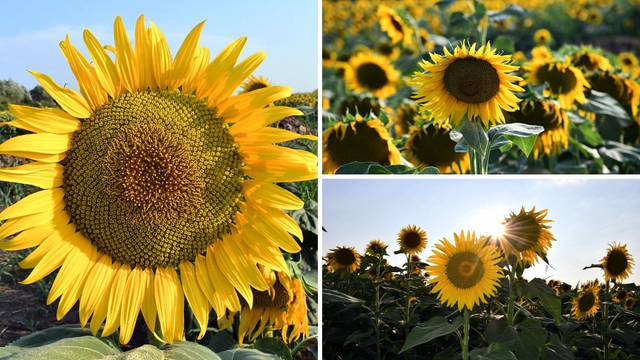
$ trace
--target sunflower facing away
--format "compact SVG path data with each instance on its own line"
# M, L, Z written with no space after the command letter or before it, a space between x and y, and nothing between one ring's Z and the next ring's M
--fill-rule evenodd
M573 65L587 71L592 72L597 70L606 71L612 69L611 63L609 61L606 57L599 53L593 48L586 47L580 49L572 55L571 60Z
M537 137L533 150L533 155L534 159L538 159L542 155L546 155L557 154L568 147L569 135L569 127L570 123L565 111L563 110L552 101L545 99L529 99L522 102L519 110L508 114L508 123L521 123L540 126L544 127L544 131Z
M371 240L366 247L365 253L371 255L381 255L385 254L388 247L388 245L382 241L377 239L373 240Z
M598 311L600 307L599 294L599 287L596 285L590 285L585 287L576 295L572 301L572 306L571 313L573 317L579 320L585 320L595 315Z
M238 333L240 345L244 342L244 338L248 336L251 341L255 340L258 336L269 330L280 330L285 344L298 340L303 334L308 337L308 324L306 294L301 280L290 276L283 272L265 271L263 267L263 275L269 286L268 290L262 291L253 290L254 296L254 305L250 307L244 304L240 313L240 319Z
M323 172L333 174L340 166L356 161L375 162L385 165L396 165L402 162L399 150L395 147L389 134L381 121L377 119L366 120L357 115L356 120L349 122L338 122L332 126L325 130L323 137Z
M515 255L519 262L532 265L536 263L539 257L544 257L551 246L551 242L555 240L554 236L549 230L551 227L547 224L553 221L546 219L548 210L546 209L536 212L535 207L526 212L523 206L519 213L512 212L503 222L504 227L502 236L497 239L505 255Z
M591 86L580 69L570 64L553 60L534 60L522 66L526 71L526 80L522 84L530 84L534 85L549 84L544 90L544 96L556 96L562 108L567 109L572 109L575 102L583 103L586 101L585 92Z
M379 5L377 13L381 30L387 34L391 40L393 44L403 43L406 46L410 45L413 41L413 31L410 25L406 24L397 12L385 5Z
M430 52L431 62L424 60L419 64L425 72L415 72L412 83L415 88L414 94L425 111L431 111L436 122L449 122L458 123L466 115L470 120L479 119L485 126L496 123L504 123L503 110L512 111L517 109L519 100L513 92L523 91L523 89L513 83L523 79L509 73L517 70L518 66L509 65L511 55L496 55L496 49L492 49L489 43L477 49L475 43L468 49L466 43L456 47L452 55L445 46L444 56Z
M244 93L261 89L271 86L270 82L264 77L260 76L254 76L252 75L241 85L242 91L240 92Z
M209 51L197 44L204 22L197 25L188 35L173 59L166 39L154 24L147 28L143 15L136 23L135 46L130 43L120 16L115 21L115 60L87 29L83 35L91 60L85 59L67 38L59 45L78 81L80 93L61 86L45 74L31 72L62 109L10 106L16 119L8 124L33 132L7 140L0 147L0 153L35 160L25 165L0 170L0 180L28 184L43 188L1 212L0 237L17 236L0 242L0 249L13 251L36 247L19 265L33 270L23 283L31 284L59 269L49 293L48 304L60 299L56 315L60 319L78 302L80 322L96 334L104 322L102 336L108 336L120 328L119 339L124 344L130 340L140 311L150 331L157 331L168 344L184 338L184 314L185 298L201 328L200 337L206 332L211 307L221 319L227 311L239 311L243 302L252 308L255 292L269 289L256 264L288 274L288 269L280 250L295 253L301 249L292 235L302 240L300 227L284 210L302 208L302 200L273 183L316 179L316 155L275 145L302 136L267 126L284 117L303 114L297 109L265 105L290 95L289 87L271 86L239 95L232 94L266 56L260 52L235 65L247 38L235 40L210 62Z
M361 255L356 251L354 247L342 247L338 246L330 251L327 255L328 270L331 272L336 272L342 270L349 272L353 272L359 267Z
M629 277L634 264L634 261L627 249L626 244L615 244L610 244L610 245L606 256L601 260L601 264L604 271L605 279L609 281L621 282Z
M348 65L345 69L344 77L347 87L351 90L358 93L370 93L374 96L383 99L388 97L396 93L400 75L388 58L382 55L376 54L370 51L361 51L349 59Z
M470 167L470 162L468 153L455 151L456 143L449 137L450 128L447 124L439 125L431 123L421 127L412 127L406 146L407 159L417 166L434 166L444 173L453 173L462 174L468 171Z
M421 252L426 248L427 244L427 235L426 231L419 227L414 225L409 225L402 228L399 233L397 240L400 247L400 251L406 254L411 256L416 255Z
M499 280L504 276L498 264L501 257L497 248L493 245L485 244L477 239L475 233L461 231L459 235L454 233L454 244L445 238L440 241L427 261L430 265L426 269L431 278L427 283L434 284L432 293L438 293L438 299L448 306L453 307L457 306L460 311L465 307L471 311L476 304L487 303L487 297L494 295L499 285Z

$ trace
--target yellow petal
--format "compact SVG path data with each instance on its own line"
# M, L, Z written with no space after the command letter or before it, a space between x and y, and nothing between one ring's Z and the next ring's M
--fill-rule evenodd
M299 134L288 130L270 127L266 127L257 130L247 136L235 138L236 142L241 145L267 145L299 139L305 139L314 141L318 140L316 136Z
M223 301L221 301L220 297L216 295L215 288L210 279L208 273L208 269L206 263L206 259L203 255L198 255L195 260L195 271L198 276L196 277L199 286L209 303L213 308L216 312L218 318L224 315L226 309Z
M107 95L98 80L95 70L78 50L72 45L68 35L65 40L59 44L62 52L66 58L74 75L76 78L81 92L92 109L95 109L107 101Z
M120 334L119 339L121 344L127 344L131 338L132 335L135 328L136 321L144 299L147 282L147 278L150 274L137 266L131 272L127 280L124 292L125 296L121 307L120 320Z
M195 26L186 37L177 53L172 66L172 82L171 87L175 89L182 85L187 78L190 72L191 72L193 60L197 50L199 40L205 21L203 21Z
M68 242L63 241L58 232L53 232L39 247L20 263L20 267L26 267L24 262L28 263L32 261L29 257L37 257L40 255L37 251L44 249L44 253L31 272L21 283L24 284L32 284L42 279L61 266L69 253L74 247Z
M145 20L144 15L140 15L136 23L135 32L135 56L137 61L139 80L141 88L156 87L156 85L153 73L152 54L153 56L150 36L145 25Z
M266 107L275 101L291 96L291 88L284 86L269 86L260 89L238 95L231 97L219 104L218 108L220 111L223 118L233 118L238 116L242 113Z
M66 152L71 146L71 135L66 135L44 133L40 134L30 134L18 136L9 139L0 145L0 154L13 155L17 153L24 152L47 154L60 154Z
M183 290L190 307L200 327L200 331L198 335L198 339L201 339L207 331L210 308L208 301L198 285L194 264L189 261L183 261L180 265L180 273Z
M231 95L246 78L250 76L264 60L267 55L261 51L250 56L237 65L233 69L229 74L226 82L220 93L216 94L216 97L220 99L225 99Z
M204 76L198 85L198 94L201 98L210 97L222 91L222 88L226 82L229 74L236 62L246 42L247 38L245 37L240 37L225 47L207 67L204 72Z
M54 229L51 224L47 224L35 227L22 232L12 239L8 241L0 241L0 250L13 251L21 250L33 247L38 245L53 233Z
M64 110L72 116L76 118L85 119L91 117L91 109L84 98L71 89L61 87L53 80L48 76L31 70L30 72L45 90L62 108Z
M172 62L170 50L167 41L162 33L155 24L150 23L150 37L151 45L153 50L152 63L154 78L160 89L168 88L169 83L169 74L171 70Z
M0 226L0 239L4 239L9 236L34 227L50 223L61 210L64 206L64 202L59 202L57 206L50 212L41 213L9 219Z
M94 35L89 30L84 30L83 37L88 51L95 65L96 75L98 80L107 93L113 98L118 95L121 88L117 69L113 61L105 51L103 47Z
M285 182L290 182L310 180L317 178L317 159L316 155L306 151L278 146L247 146L241 149L246 165L246 173L257 180Z
M6 168L0 168L0 181L11 182L32 185L44 189L49 189L61 186L63 179L63 169L62 165L55 163L51 164L45 163L34 162L14 167Z
M177 340L184 340L184 297L177 274L173 268L160 268L156 268L154 289L160 327L165 341L170 344Z
M233 285L231 284L217 264L215 257L210 248L209 252L207 250L206 261L209 276L213 283L217 294L225 304L230 311L240 311L240 303L237 294Z
M230 118L224 120L233 124L230 128L230 133L236 137L250 136L254 132L271 124L291 116L304 115L300 110L294 108L281 106L271 106L246 114L245 114Z
M55 189L41 190L26 197L4 210L0 214L0 220L4 220L23 216L46 212L53 212L57 205L63 201L64 192L60 187Z
M103 297L108 297L109 290L115 273L110 256L103 254L96 262L87 276L85 287L84 285L80 301L79 312L80 324L84 327L100 302Z
M23 129L34 132L39 133L68 134L72 133L80 129L80 121L60 109L52 108L36 108L27 106L10 104L8 109L15 115L16 120L12 121L7 124Z
M145 288L145 296L141 307L143 316L149 330L157 337L155 330L156 326L157 313L157 309L155 303L155 294L154 289L155 275L151 269L145 269L145 272L149 272L145 275L146 283L141 285Z
M128 265L124 264L125 265L116 265L117 269L114 277L112 286L110 290L106 321L102 334L103 337L110 335L116 331L120 323L120 316L123 299L126 295L125 292L125 288L131 269Z
M251 200L263 205L289 210L295 210L303 208L304 202L292 193L277 185L272 183L259 182L254 180L250 180L245 182L243 186L244 188L246 197Z
M119 76L126 89L132 92L139 89L139 75L137 71L137 61L129 40L121 17L117 16L115 20L114 25L114 37L116 52L116 67L118 70Z
M91 319L90 328L92 335L96 336L107 315L109 299L108 292L103 297L99 298L93 315ZM116 266L115 264L111 266ZM115 268L114 271L115 274Z

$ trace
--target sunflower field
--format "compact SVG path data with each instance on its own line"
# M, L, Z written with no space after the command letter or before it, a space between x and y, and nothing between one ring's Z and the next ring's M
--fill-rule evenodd
M194 27L173 57L163 33L141 15L130 39L119 16L114 21L114 45L102 45L88 29L82 34L90 58L83 55L66 37L59 45L77 81L79 92L62 85L43 73L32 72L51 101L10 102L0 116L0 162L0 359L317 359L317 350L317 118L317 92L292 94L289 87L272 85L267 78L251 75L265 58L264 51L239 59L248 38L238 38L216 55L198 43L204 22Z
M338 246L328 251L323 259L323 351L327 359L500 359L526 360L545 359L640 359L640 287L627 281L635 264L626 244L613 243L596 257L580 256L585 262L584 270L594 275L593 280L569 285L560 279L531 278L527 274L530 267L538 262L548 262L547 253L556 241L547 210L523 209L506 215L501 234L479 235L472 231L463 230L437 241L430 254L423 254L428 242L428 231L412 224L400 229L394 245L379 239L368 242L363 254L349 246ZM400 254L405 261L396 267L387 260L391 254Z
M636 0L513 0L405 0L399 1L323 0L323 172L331 174L546 173L640 173L640 90L638 57L640 53L640 3Z

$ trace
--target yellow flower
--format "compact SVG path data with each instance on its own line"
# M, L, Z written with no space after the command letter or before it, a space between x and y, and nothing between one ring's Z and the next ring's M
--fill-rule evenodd
M347 123L339 122L325 130L323 137L323 171L330 174L335 172L340 166L356 161L369 162L376 162L383 165L396 165L402 162L399 150L395 146L385 127L380 120L374 119L370 120L366 120L359 116L355 120Z
M571 313L573 317L579 320L584 320L589 318L595 315L598 311L600 307L599 294L599 287L596 285L590 285L583 288L579 294L572 299L572 306Z
M504 227L503 234L497 240L506 257L513 255L521 263L532 265L536 263L539 257L545 257L548 251L551 246L551 242L555 240L553 234L548 230L551 228L548 224L551 220L546 219L548 210L543 210L536 212L535 207L529 211L525 211L523 206L519 213L511 212L510 216L506 218L503 223Z
M638 110L640 103L640 84L634 80L626 78L618 74L607 72L605 73L597 73L593 74L589 77L589 81L593 89L594 90L607 93L623 105L626 109L636 121L640 125L640 114Z
M503 110L512 111L517 109L519 100L513 92L524 90L511 82L523 80L519 77L509 73L518 70L517 66L509 65L511 55L497 55L495 50L488 44L476 50L476 43L469 48L464 44L455 48L453 54L445 47L443 56L430 52L431 62L424 60L419 64L425 72L416 72L412 82L415 89L415 96L425 112L430 110L436 122L446 122L459 123L465 115L471 120L479 119L485 125L504 122Z
M545 96L553 96L558 97L558 101L563 109L572 109L576 101L583 104L586 101L585 92L590 86L582 71L570 64L553 60L546 61L542 60L534 60L524 65L526 73L526 80L522 84L531 84L533 85L548 84L544 91Z
M501 269L498 265L501 258L499 251L492 245L485 244L477 239L474 233L461 231L459 235L454 233L454 244L445 238L440 241L427 261L430 265L426 269L431 278L427 283L434 284L431 293L437 293L438 300L450 307L457 307L461 312L465 307L471 311L475 305L487 302L487 298L495 294L500 283L500 279L504 277Z
M600 25L602 22L602 15L598 9L594 8L591 9L587 11L587 12L585 21L590 24L595 25Z
M241 93L244 93L261 89L271 86L270 82L264 77L260 76L250 76L241 86Z
M622 70L628 73L633 75L638 71L638 67L639 61L635 54L631 52L622 52L618 54L618 59L620 63Z
M614 244L616 243L610 245L606 256L600 261L604 271L605 279L609 281L621 282L629 277L634 264L634 261L627 249L626 244Z
M403 43L405 46L409 46L412 42L413 31L411 26L405 23L398 13L393 9L383 4L378 7L377 15L379 19L380 28L389 36L393 44Z
M525 62L527 59L526 55L521 51L517 51L513 54L512 59L515 62Z
M554 57L552 53L549 49L549 48L543 45L539 46L535 46L531 51L532 60L542 60L540 61L552 60Z
M542 28L535 32L533 36L534 42L538 45L544 45L550 43L552 39L552 36L548 29Z
M568 147L569 135L569 127L570 123L566 112L556 105L553 101L544 99L540 100L532 99L523 101L520 105L520 109L512 113L507 114L509 123L522 123L530 125L535 125L544 127L544 131L538 135L533 150L533 155L534 159L538 159L540 155L548 155L557 154Z
M167 39L153 23L148 28L142 15L136 23L135 46L130 43L120 16L115 19L115 62L89 30L83 33L91 60L85 59L67 38L59 44L78 82L80 93L59 85L47 75L31 72L61 108L50 109L10 106L16 119L8 124L33 132L7 140L0 147L0 153L35 160L19 167L0 169L0 180L28 184L43 188L0 212L2 238L17 234L12 240L0 240L0 249L13 251L36 247L20 264L32 270L23 283L31 284L59 269L49 293L48 303L60 299L57 316L60 320L78 301L80 322L84 326L91 319L90 329L95 335L103 324L102 336L109 336L120 328L120 342L128 343L140 312L151 332L159 330L167 344L184 339L184 306L185 298L201 328L199 338L205 334L212 306L220 320L227 311L240 311L241 300L253 306L253 290L268 290L256 263L284 272L289 272L280 249L295 254L301 249L293 236L303 239L299 226L284 210L300 209L304 202L275 183L316 179L316 155L273 144L302 136L266 126L283 118L303 114L294 108L264 106L291 94L288 87L272 86L239 95L232 94L266 57L262 51L235 65L246 38L235 40L210 62L209 51L197 44L204 24L196 25L172 59Z
M608 59L591 48L582 48L576 52L572 55L571 60L573 65L582 69L588 71L592 72L597 70L606 71L613 69Z
M344 74L345 82L348 88L354 92L363 93L370 93L374 96L380 98L386 98L396 93L399 80L400 74L393 66L387 57L368 51L362 51L350 58Z
M470 162L468 153L455 151L456 143L450 138L449 134L451 129L446 125L436 125L432 123L421 127L413 127L409 135L406 145L407 159L415 165L423 167L434 166L444 173L454 173L462 174L468 171L470 167Z
M385 253L388 246L387 244L380 240L375 239L377 240L371 240L368 244L366 248L365 253L371 255L380 255Z
M328 265L327 267L330 272L336 272L342 270L349 272L354 272L359 267L360 263L361 255L356 251L354 247L342 247L338 246L337 248L331 249L327 256L327 261Z
M408 225L399 232L397 241L401 251L406 254L411 255L415 255L421 252L426 248L427 244L427 235L425 231L419 227L412 225Z

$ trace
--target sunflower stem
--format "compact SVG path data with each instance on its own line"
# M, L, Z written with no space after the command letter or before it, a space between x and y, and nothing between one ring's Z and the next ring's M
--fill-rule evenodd
M376 346L376 359L379 360L381 359L381 354L380 331L380 327L379 329L380 321L380 283L381 273L380 275L381 269L381 258L378 258L377 265L376 277L375 296L375 324Z
M604 326L602 326L603 351L603 360L607 360L608 356L608 339L607 335L608 328L607 323L608 325L608 312L609 286L609 279L605 278L605 289L603 309L603 316Z
M469 358L469 343L470 321L470 317L468 308L465 305L464 312L463 318L464 316L463 328L462 351L462 359L464 360L468 360Z
M411 255L407 254L407 264L408 269L407 278L406 302L406 306L405 321L406 325L408 326L410 319L410 315L411 297L410 293L411 285L410 281L411 281L412 268Z
M509 324L513 326L514 320L514 307L515 297L514 280L515 282L513 271L513 267L509 264L508 263L509 277L509 298L507 312L507 319Z

